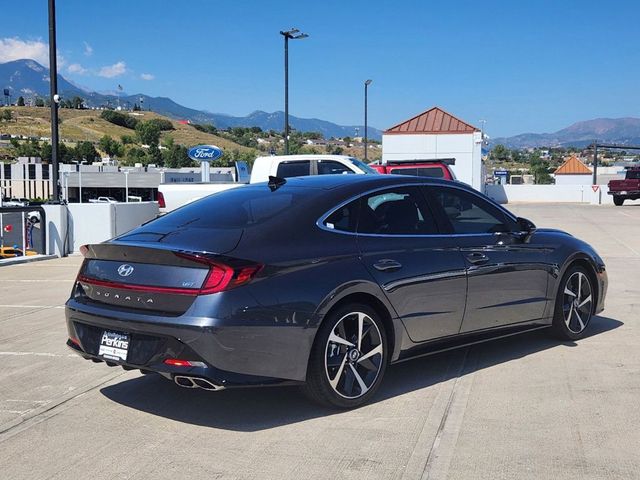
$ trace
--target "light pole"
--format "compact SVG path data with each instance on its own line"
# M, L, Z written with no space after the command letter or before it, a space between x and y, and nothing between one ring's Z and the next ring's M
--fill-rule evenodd
M293 28L287 31L280 31L280 33L284 38L284 57L285 79L285 102L284 135L284 151L285 155L289 155L289 125L288 102L288 43L289 39L295 40L296 39L303 39L308 37L308 34L302 33L297 28Z
M124 170L125 180L125 202L128 203L129 201L129 197L128 193L129 191L128 184L128 180L129 170Z
M368 131L367 133L368 127L368 87L373 81L369 79L364 82L364 159L366 163L368 156Z
M53 198L54 202L59 203L60 199L60 192L58 164L58 103L59 99L57 89L57 58L56 35L55 0L49 0L48 4L49 8L49 32L50 90L51 126L52 159L50 167L53 171L51 174L53 190Z

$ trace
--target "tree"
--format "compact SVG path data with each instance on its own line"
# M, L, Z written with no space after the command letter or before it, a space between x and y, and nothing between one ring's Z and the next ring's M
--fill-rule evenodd
M121 144L108 135L105 135L100 139L99 144L100 149L104 151L108 156L113 157L117 157L122 156L123 152L123 148Z
M45 102L43 98L39 97L37 97L35 101L35 106L38 107L43 107L45 106Z
M147 145L151 148L155 147L157 149L161 132L160 128L156 122L147 121L145 122L138 122L135 128L137 136L141 143Z
M87 141L79 142L76 147L74 152L75 156L78 160L86 160L92 162L96 157L100 157L97 151L92 143Z
M135 139L133 136L127 135L122 135L121 137L121 141L123 145L135 144Z
M24 107L25 105L25 101L23 96L19 96L17 102L17 106Z
M494 146L490 153L491 159L500 162L504 162L508 161L510 157L510 153L508 149L503 145L499 144Z
M4 121L10 121L13 119L13 115L12 111L8 109L4 109L0 118Z
M74 96L69 102L70 105L69 108L79 109L83 109L84 107L84 99L78 96Z
M189 167L194 165L194 163L188 156L188 151L185 146L176 144L172 140L165 145L166 149L162 151L162 157L164 166L171 168Z

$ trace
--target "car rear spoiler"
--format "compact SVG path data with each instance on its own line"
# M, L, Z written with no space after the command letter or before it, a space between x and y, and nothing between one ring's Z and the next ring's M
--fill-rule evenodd
M450 166L455 164L456 158L447 158L427 159L423 159L415 158L413 159L398 159L382 161L381 164L384 165L398 165L408 163L441 163Z

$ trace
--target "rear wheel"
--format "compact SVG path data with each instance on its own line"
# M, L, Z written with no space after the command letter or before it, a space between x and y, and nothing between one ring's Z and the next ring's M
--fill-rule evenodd
M583 337L586 329L592 317L595 298L595 291L587 271L581 266L572 266L565 274L562 280L557 294L553 325L554 330L557 336L566 340L576 340Z
M319 330L311 352L307 375L307 381L304 387L305 393L314 400L325 405L342 408L355 408L365 403L376 393L386 369L388 354L387 337L383 324L376 311L367 305L354 303L338 308L326 318Z
M617 195L614 195L613 197L613 201L615 206L622 206L624 202L625 198L621 196Z

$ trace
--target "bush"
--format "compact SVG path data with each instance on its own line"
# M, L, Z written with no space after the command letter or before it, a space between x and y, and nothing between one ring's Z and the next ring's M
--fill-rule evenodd
M130 129L135 129L139 122L137 119L126 114L111 110L104 110L101 114L101 118L107 121L116 125L124 127Z
M173 130L175 129L171 121L165 119L155 118L147 121L147 123L155 124L159 129L161 131L168 131Z

